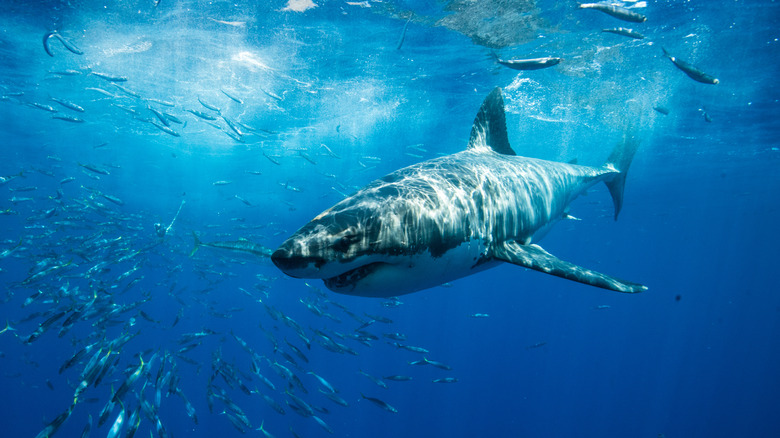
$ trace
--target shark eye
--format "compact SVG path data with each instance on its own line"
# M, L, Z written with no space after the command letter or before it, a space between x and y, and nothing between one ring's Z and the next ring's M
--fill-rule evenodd
M348 234L341 237L334 242L332 246L333 249L339 252L347 252L353 243L358 240L358 234Z

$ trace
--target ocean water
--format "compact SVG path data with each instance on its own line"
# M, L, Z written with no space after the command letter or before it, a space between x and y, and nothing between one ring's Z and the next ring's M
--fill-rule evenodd
M514 436L519 437L770 437L780 435L780 341L780 299L776 278L780 241L780 140L778 70L780 5L773 1L625 2L648 21L633 24L569 2L539 1L153 1L6 1L0 14L0 287L2 436L80 436L90 423L89 436L114 436L264 436L260 428L276 437ZM611 199L601 184L572 204L570 213L579 219L559 222L540 244L559 258L649 286L642 294L622 294L507 265L393 300L333 294L320 281L287 278L266 255L311 218L371 181L401 167L463 150L480 103L495 86L504 89L509 140L519 155L599 167L627 131L642 139L628 177L621 218L614 222ZM495 58L561 57L561 64L545 69L520 72L497 64ZM720 81L716 85L695 82L663 55L662 48ZM252 241L264 256L196 245L194 235L203 243ZM601 31L620 26L644 34L640 40ZM327 398L329 391L310 372L327 380L347 407ZM387 411L362 395L389 403L397 412ZM390 342L424 348L428 354L398 348ZM411 364L424 358L452 368ZM407 381L381 380L394 374L412 378ZM171 227L161 239L154 226ZM404 334L403 342L383 335Z

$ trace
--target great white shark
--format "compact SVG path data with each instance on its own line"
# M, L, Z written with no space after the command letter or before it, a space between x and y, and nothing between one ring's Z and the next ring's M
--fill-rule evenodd
M600 168L516 156L508 141L502 91L497 87L485 99L475 119L466 151L426 161L403 168L378 179L320 214L281 244L271 257L273 263L287 275L298 278L320 278L331 291L357 296L386 297L412 293L479 272L505 262L587 284L620 292L634 293L646 290L646 286L622 280L558 259L536 244L555 223L567 217L569 204L593 185L604 181L612 197L616 220L622 206L626 174L638 146L637 139L628 134Z

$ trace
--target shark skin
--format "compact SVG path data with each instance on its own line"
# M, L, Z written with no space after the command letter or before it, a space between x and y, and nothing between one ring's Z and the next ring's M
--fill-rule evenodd
M567 217L569 203L600 181L607 185L615 206L615 220L621 208L626 174L639 142L630 135L612 152L605 165L597 168L517 156L508 143L502 92L497 87L486 98L476 117L467 149L458 153L426 161L400 169L377 180L320 214L283 242L271 256L273 263L287 275L297 278L319 278L333 292L368 297L388 297L412 293L479 272L505 262L579 282L620 292L633 293L646 290L646 286L622 280L563 261L550 254L536 244L555 223Z

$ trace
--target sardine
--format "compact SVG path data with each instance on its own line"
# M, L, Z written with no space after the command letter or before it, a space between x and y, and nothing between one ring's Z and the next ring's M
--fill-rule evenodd
M93 75L110 82L125 82L129 79L128 78L123 76L115 76L104 73L98 72L94 72L94 71L89 74Z
M85 110L84 108L72 102L66 100L53 97L50 97L51 100L58 103L63 106L72 110L80 112L84 112Z
M70 116L62 114L63 115L56 115L52 116L53 119L57 119L73 123L82 123L85 121L84 120L77 117Z
M586 3L578 5L580 9L592 9L600 11L606 14L624 21L640 23L645 22L647 18L643 15L629 10L629 9L619 6L612 5L607 3Z
M329 433L334 435L334 432L323 420L316 416L312 416L313 419L325 430Z
M393 407L387 403L379 399L371 397L365 396L365 395L361 393L362 398L367 400L373 403L383 409L389 412L394 413L398 413L397 409Z
M310 371L306 373L313 376L320 382L322 386L326 388L329 392L333 393L337 392L334 388L330 383L320 376L313 372Z
M169 127L158 123L152 120L150 123L155 126L155 127L168 134L175 137L180 137L180 134Z
M245 239L241 239L234 241L201 242L197 235L193 231L194 247L191 253L191 256L202 246L246 253L256 256L265 258L270 257L272 251L268 248Z
M235 102L241 104L245 103L240 99L228 93L223 89L220 90L220 91L229 98Z
M97 173L103 175L110 175L109 171L93 164L86 164L78 163L78 165L82 167L95 173Z
M54 55L49 44L49 40L53 37L60 41L66 49L77 55L83 55L83 52L76 46L71 42L63 37L56 31L52 31L45 34L43 38L43 45L45 50L48 55L53 57Z
M662 106L654 106L653 109L658 112L664 115L668 115L670 112L671 111L667 108Z
M365 376L371 380L377 385L383 388L387 389L388 387L386 383L380 379L365 372L359 369L359 373Z
M535 70L542 69L554 66L558 64L562 61L562 58L553 57L549 57L526 59L514 59L504 60L496 57L497 62L502 65L517 70Z
M196 116L202 119L212 121L216 120L216 117L214 117L208 114L195 110L189 109L185 110Z
M644 39L644 35L631 29L630 29L620 27L618 28L602 29L602 32L611 33L632 38L637 39Z
M411 381L412 377L411 376L397 375L392 375L390 376L384 376L383 378L384 380L397 381Z
M201 105L208 109L215 111L219 113L221 112L221 109L218 107L209 103L205 102L198 96L197 98Z
M58 110L49 105L42 104L34 102L30 102L29 105L35 108L54 113L58 112Z
M458 382L458 379L456 378L451 377L447 377L445 378L441 378L433 379L432 382L435 383L454 383Z

